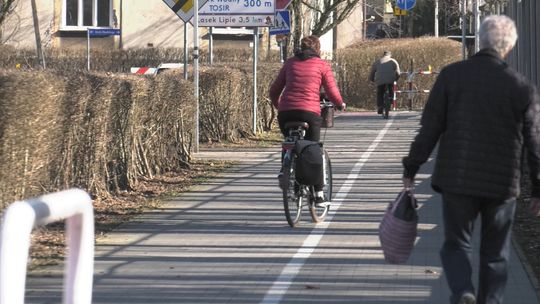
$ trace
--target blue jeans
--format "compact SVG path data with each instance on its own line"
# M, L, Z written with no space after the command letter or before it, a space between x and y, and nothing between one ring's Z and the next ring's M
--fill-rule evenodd
M491 304L502 303L507 277L507 265L509 258L511 246L510 240L511 236L511 230L515 212L516 199L498 200L443 192L443 214L445 238L440 254L445 274L452 293L451 303L456 303L464 292L476 293L472 282L471 239L475 220L480 214L481 222L480 265L477 298L477 304Z

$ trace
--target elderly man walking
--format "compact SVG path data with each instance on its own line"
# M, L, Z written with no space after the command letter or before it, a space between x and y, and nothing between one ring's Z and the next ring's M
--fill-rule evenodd
M515 212L516 198L520 192L522 157L526 151L532 186L532 196L529 207L536 215L540 216L540 97L535 87L524 77L508 66L503 60L513 48L517 39L515 23L507 16L489 16L482 22L479 33L481 50L470 59L449 65L442 70L432 89L421 119L421 128L410 148L409 154L403 159L404 171L403 183L406 188L414 186L414 178L420 166L427 160L438 141L439 144L435 167L431 182L434 189L442 194L445 238L440 254L445 274L452 294L450 303L502 303L507 277L507 264L509 259L511 228ZM476 293L472 280L471 239L475 219L481 216L481 239L479 280Z
M369 80L377 85L377 114L383 114L383 109L384 103L383 98L385 91L389 91L393 95L393 83L399 78L400 74L400 68L398 62L393 58L391 52L387 50L383 52L383 57L377 60L373 63L370 71Z

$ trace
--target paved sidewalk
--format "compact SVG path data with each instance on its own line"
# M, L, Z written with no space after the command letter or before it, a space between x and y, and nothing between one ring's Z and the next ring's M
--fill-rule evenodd
M389 265L384 262L377 235L377 228L387 203L397 195L401 186L401 158L406 152L418 126L419 113L396 113L388 122L370 114L346 114L336 119L336 127L327 131L325 144L332 159L335 193L331 212L326 222L314 225L305 212L300 227L292 229L285 222L280 194L275 177L279 167L279 151L274 148L247 151L219 150L201 152L195 157L239 160L238 164L218 176L167 202L162 209L148 212L97 241L93 303L338 303L448 303L449 293L438 256L442 238L440 199L429 187L429 176L433 166L433 160L423 167L417 178L416 195L420 202L419 237L411 258L405 265ZM540 303L536 293L539 289L529 278L517 252L513 249L505 304L531 304ZM59 303L61 296L61 267L53 267L32 274L28 280L27 303Z

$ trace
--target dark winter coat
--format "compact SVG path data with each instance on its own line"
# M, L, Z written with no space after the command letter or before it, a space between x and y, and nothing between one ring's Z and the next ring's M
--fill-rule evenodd
M439 145L435 168L432 178L432 185L435 190L474 196L502 199L513 198L519 196L522 159L526 148L533 187L533 197L540 197L540 97L536 89L525 77L506 65L494 50L485 49L481 51L467 60L449 65L442 70L431 92L421 119L421 128L412 145L408 156L403 159L405 177L414 177L420 165L425 163L438 141Z
M293 57L287 60L270 88L270 97L273 104L279 111L302 110L312 112L320 115L320 90L323 86L326 96L337 106L341 106L343 101L334 78L332 70L329 64L308 50L297 54Z

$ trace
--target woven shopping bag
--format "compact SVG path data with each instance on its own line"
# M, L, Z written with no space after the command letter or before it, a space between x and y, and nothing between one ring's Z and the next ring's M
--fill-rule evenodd
M407 261L412 251L417 234L418 215L416 210L417 206L417 202L412 191L403 189L392 203L390 201L379 227L379 237L385 260L389 263L394 264L401 264Z

